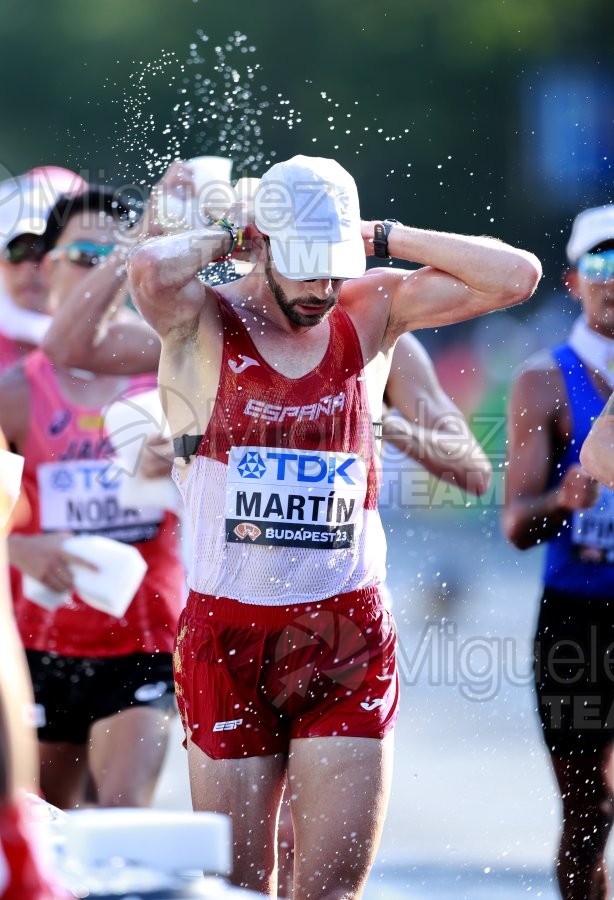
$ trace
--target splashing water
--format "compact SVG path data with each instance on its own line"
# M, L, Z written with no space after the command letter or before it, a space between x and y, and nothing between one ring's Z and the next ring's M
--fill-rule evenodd
M121 105L121 131L115 143L120 168L129 177L130 171L145 166L150 182L159 178L172 160L200 155L218 155L232 158L236 172L252 173L268 162L275 152L264 153L261 121L264 111L269 108L268 87L261 82L261 66L252 60L257 48L248 44L246 36L237 31L222 43L208 49L209 37L199 30L196 42L190 44L188 58L182 62L175 52L164 52L158 60L138 64L138 70L130 76L130 84L117 102ZM158 122L150 108L156 80L164 78L175 94L168 121Z
M273 93L264 82L264 68L255 60L256 47L238 30L215 46L203 31L199 29L184 61L173 51L164 51L158 60L136 64L128 86L118 101L121 108L121 130L115 141L119 167L126 175L145 166L149 183L159 178L172 159L204 155L219 155L233 158L235 176L257 174L274 160L277 151L272 147L265 148L265 140L272 142L271 132L280 126L296 133L296 144L305 152L315 151L320 155L359 154L369 145L403 140L411 131L410 127L400 128L397 133L387 135L370 110L363 113L358 100L351 101L349 110L324 90L319 90L309 79L305 83L313 90L311 123L289 98L279 91ZM163 87L174 91L168 121L157 121L151 109L152 97ZM323 133L321 125L324 120L328 125Z

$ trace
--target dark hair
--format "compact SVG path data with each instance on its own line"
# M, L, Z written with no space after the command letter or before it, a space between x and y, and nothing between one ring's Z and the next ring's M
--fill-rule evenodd
M614 238L603 241L586 252L593 253L599 253L608 250L614 249Z
M85 191L72 195L61 195L51 209L48 215L46 229L43 236L47 250L51 250L55 245L63 231L72 217L83 212L97 212L102 213L114 219L117 223L129 221L130 214L134 207L129 197L111 187L103 185L90 185Z

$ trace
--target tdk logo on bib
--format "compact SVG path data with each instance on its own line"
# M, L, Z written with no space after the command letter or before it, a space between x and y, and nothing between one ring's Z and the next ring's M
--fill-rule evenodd
M348 471L356 462L356 456L344 454L339 455L284 451L275 451L266 453L267 462L273 461L277 482L314 483L321 482L334 483L337 477L350 486L355 483ZM237 466L237 470L243 478L262 479L268 468L259 452L249 450L243 457Z
M226 541L231 542L337 549L353 547L356 523L361 523L367 484L365 461L356 454L259 447L234 447L229 454L226 499Z
M258 479L262 478L266 471L266 467L259 453L254 451L248 451L237 466L238 471L243 478L250 479Z
M74 484L74 480L70 472L67 469L63 468L57 470L52 477L52 481L53 487L60 491L72 490Z

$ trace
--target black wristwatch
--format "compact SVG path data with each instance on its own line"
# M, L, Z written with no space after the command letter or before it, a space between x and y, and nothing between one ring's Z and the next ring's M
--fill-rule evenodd
M388 236L393 225L399 224L398 220L388 218L380 222L376 223L374 227L374 235L373 239L374 255L379 258L390 258L388 247Z

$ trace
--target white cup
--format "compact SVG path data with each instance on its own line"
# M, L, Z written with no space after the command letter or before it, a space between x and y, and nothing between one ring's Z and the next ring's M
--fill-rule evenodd
M230 185L232 160L224 157L203 155L187 160L186 164L192 170L194 185L194 196L183 195L175 193L163 192L158 201L158 218L165 231L170 233L203 227L207 224L209 215L215 219L224 216L234 201L234 193Z
M79 564L70 562L69 567L74 579L74 589L81 599L94 608L112 616L121 618L128 608L141 584L147 570L147 564L136 547L101 536L83 535L75 535L68 538L63 545L63 550L97 566L96 571Z
M94 608L121 619L139 588L147 569L147 565L136 547L101 536L75 535L66 539L62 546L65 551L97 566L97 572L75 562L68 563L73 577L73 588L80 598ZM55 592L31 576L25 575L23 579L23 592L27 599L52 612L70 600L71 592Z
M187 164L193 173L194 191L192 219L194 223L193 227L203 227L211 218L215 220L226 216L235 201L235 193L230 183L232 167L232 160L223 157L213 156L200 156L188 160Z
M170 234L187 230L191 227L190 223L193 213L193 203L191 198L167 192L162 192L159 197L157 205L157 218L165 233Z
M28 575L23 575L22 588L24 596L30 601L51 611L55 610L60 606L69 601L71 596L71 592L57 592L49 588L41 582L34 578Z
M232 169L232 160L224 157L216 156L200 156L189 159L187 163L193 174L194 182L197 191L203 187L211 183L218 183L229 186L230 182Z
M248 224L254 222L255 199L260 183L260 179L255 177L242 177L237 181L234 189L240 212L239 219L234 224L244 227Z

